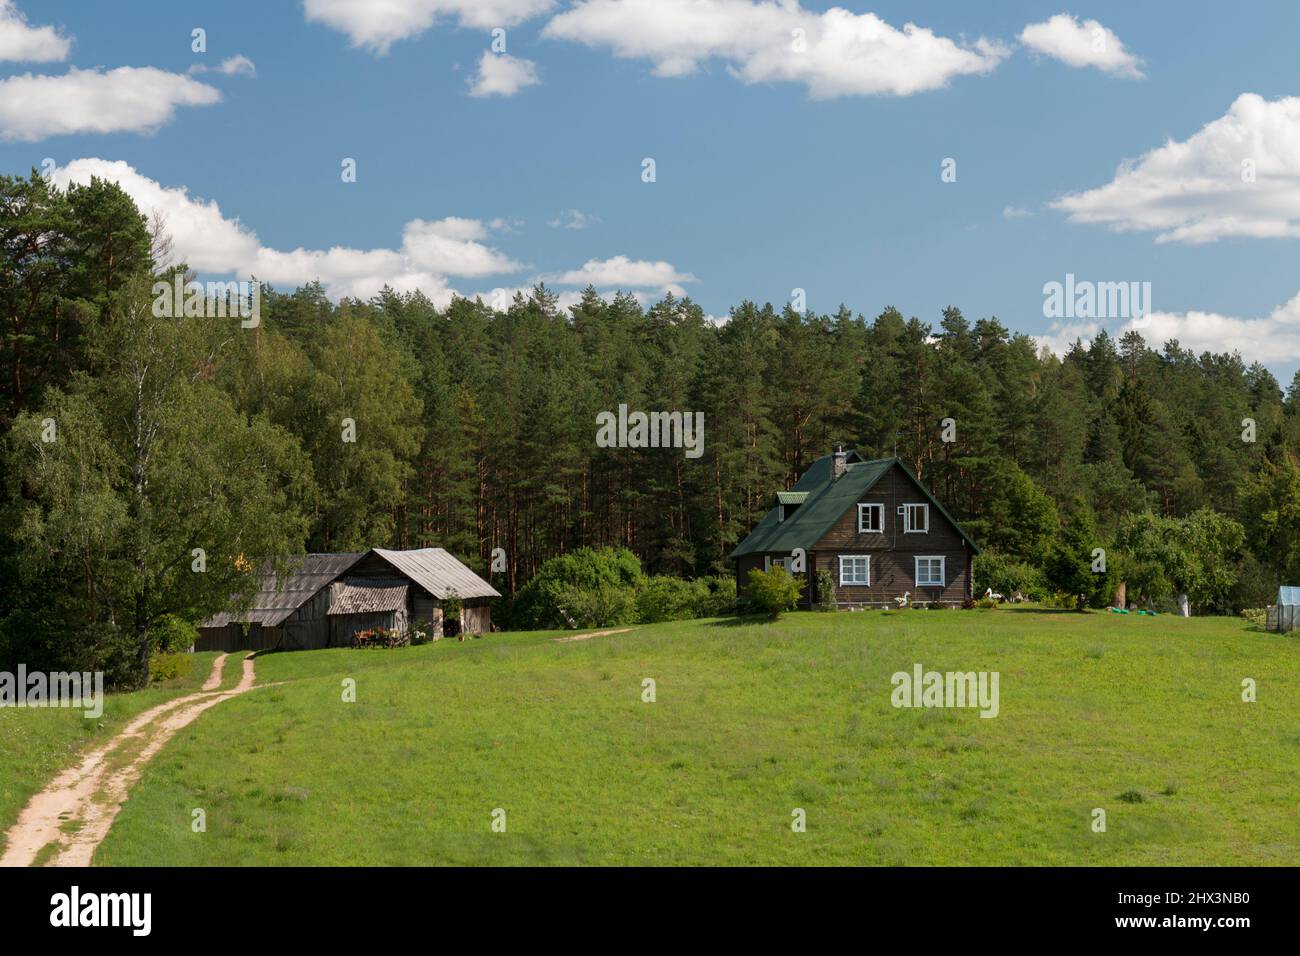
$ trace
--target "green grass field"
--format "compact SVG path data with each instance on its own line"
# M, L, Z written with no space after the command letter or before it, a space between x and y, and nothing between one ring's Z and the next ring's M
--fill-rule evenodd
M551 634L504 635L393 651L338 650L269 655L257 659L259 683L282 682L221 704L176 737L151 765L94 859L108 865L389 864L1293 864L1300 854L1300 639L1250 630L1243 621L1004 609L990 612L916 611L791 615L777 623L679 622L574 643L554 643ZM983 720L975 710L899 709L890 705L891 675L919 662L927 669L1000 672L1000 716ZM1258 701L1244 704L1240 685L1247 676L1258 682ZM806 810L807 832L791 831L793 808ZM207 832L191 832L193 809L206 810ZM356 680L356 703L342 702L343 678ZM1107 832L1092 832L1092 810L1107 813ZM644 678L656 681L656 702L641 701ZM495 808L505 810L506 832L492 832Z

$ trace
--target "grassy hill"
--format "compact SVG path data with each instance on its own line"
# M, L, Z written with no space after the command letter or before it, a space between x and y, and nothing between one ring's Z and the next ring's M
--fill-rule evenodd
M1291 864L1298 855L1295 808L1300 788L1300 642L1227 619L1180 619L1006 609L991 612L917 611L790 615L779 623L680 622L577 642L554 642L555 634L504 635L395 651L338 650L269 655L258 659L258 682L281 682L216 707L170 743L150 767L95 859L99 864L1228 864ZM921 662L927 670L1000 671L1000 715L983 720L975 710L899 709L890 705L891 675ZM1258 702L1240 700L1245 676L1258 682ZM190 831L194 808L206 810L207 833ZM807 832L791 832L792 809L807 813ZM1091 812L1107 811L1107 833L1093 833ZM356 680L356 703L341 702L344 678ZM490 829L495 808L506 810L506 833ZM656 681L656 702L641 701L645 677Z

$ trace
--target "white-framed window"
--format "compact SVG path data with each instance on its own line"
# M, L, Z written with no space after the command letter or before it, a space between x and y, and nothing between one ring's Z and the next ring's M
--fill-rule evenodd
M903 517L903 529L905 533L928 533L929 505L924 503L909 503L901 506L899 510Z
M915 584L919 587L945 587L945 558L941 556L915 556Z
M883 504L877 503L858 503L858 524L857 529L859 533L883 533Z
M839 560L840 571L839 582L840 586L851 585L866 586L870 584L870 557L866 555L840 555Z

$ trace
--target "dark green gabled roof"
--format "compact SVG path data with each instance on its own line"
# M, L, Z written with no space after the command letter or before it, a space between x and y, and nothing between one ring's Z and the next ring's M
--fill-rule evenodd
M849 452L845 474L837 481L831 481L832 454L815 460L796 483L792 491L801 495L801 506L783 521L778 520L778 510L775 506L767 512L751 532L730 554L733 558L752 553L789 552L796 548L811 549L851 507L856 504L896 463L917 486L929 502L952 525L974 553L979 553L977 546L905 464L897 458L864 460L855 452ZM777 492L777 500L787 504L780 496L790 492Z

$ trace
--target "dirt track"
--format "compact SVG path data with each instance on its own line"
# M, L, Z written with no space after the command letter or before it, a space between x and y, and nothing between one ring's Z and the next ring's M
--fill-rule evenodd
M0 866L31 866L49 844L57 844L45 865L60 866L88 866L94 851L109 831L128 794L153 756L179 731L212 706L253 689L255 677L253 657L244 658L240 683L231 690L218 692L227 656L223 653L214 660L212 671L201 691L166 702L135 717L112 739L85 755L77 765L62 772L49 785L33 796L6 836L6 846L0 858Z
M632 627L622 627L624 628L609 629L559 637L551 639L555 642L570 642L579 641L602 636L624 633L635 629Z

